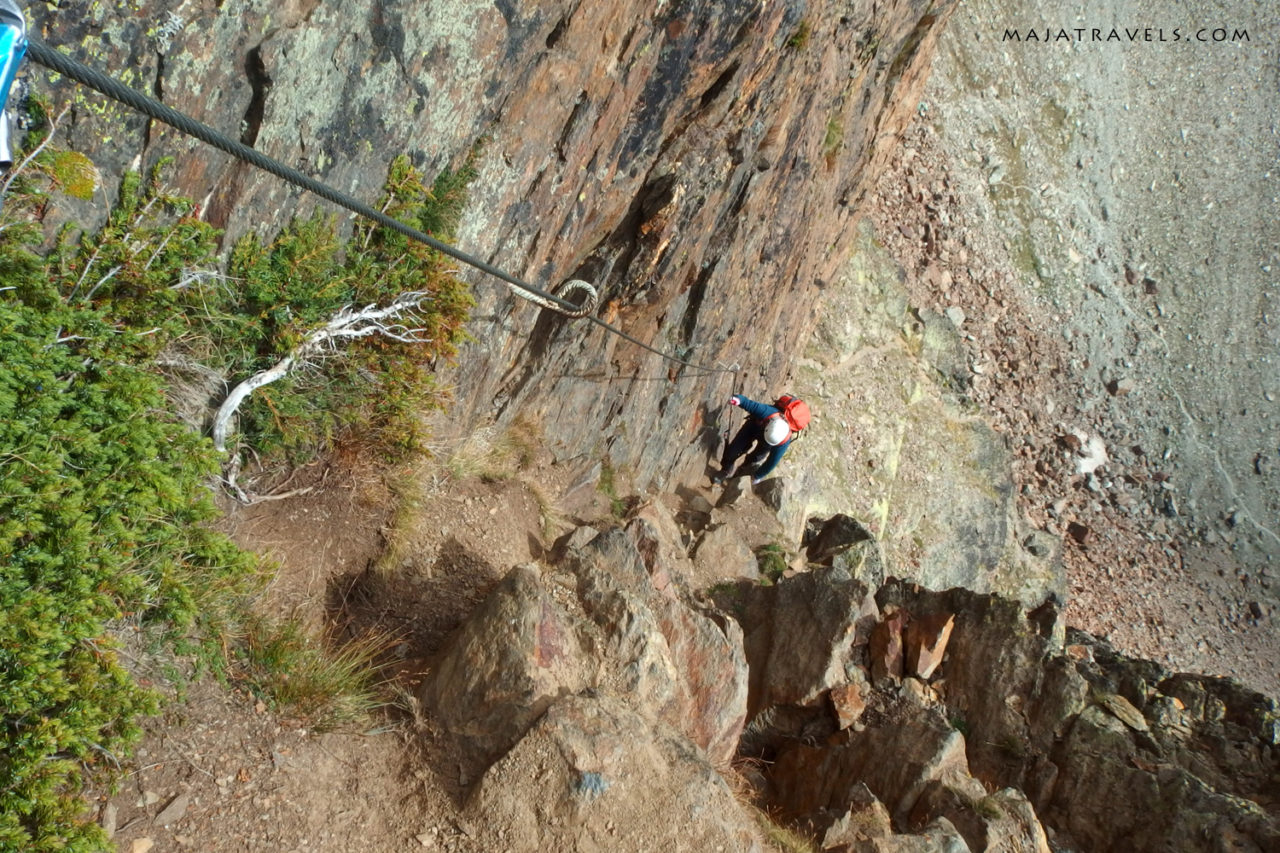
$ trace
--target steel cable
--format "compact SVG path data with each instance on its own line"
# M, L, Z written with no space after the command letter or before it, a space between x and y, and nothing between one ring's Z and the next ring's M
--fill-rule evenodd
M509 285L517 295L571 318L585 318L609 332L666 360L703 372L733 372L734 368L707 367L667 354L643 342L589 313L596 306L590 296L586 305L578 305L528 283L483 260L447 244L264 154L101 73L33 39L28 40L27 56L36 62L222 151L331 202L427 245L446 255L495 277Z

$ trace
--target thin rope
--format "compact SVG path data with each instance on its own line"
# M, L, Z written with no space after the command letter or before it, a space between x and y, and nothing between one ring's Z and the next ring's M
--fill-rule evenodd
M585 318L609 332L666 360L703 372L734 372L731 368L703 366L665 353L594 316L597 297L589 296L585 304L579 305L528 283L481 259L455 248L360 201L275 160L154 99L140 93L34 39L28 41L27 56L42 65L252 165L342 207L429 246L457 260L502 280L519 296L570 318ZM571 280L568 290L587 288L594 295L596 290L584 281Z

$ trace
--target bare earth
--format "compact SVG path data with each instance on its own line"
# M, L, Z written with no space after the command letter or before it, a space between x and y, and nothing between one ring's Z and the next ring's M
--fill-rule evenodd
M543 558L556 539L580 523L615 521L612 506L583 469L557 465L541 455L518 462L500 456L480 435L461 450L462 464L449 468L433 459L407 470L377 472L369 466L334 463L300 472L287 483L288 490L312 488L287 500L229 507L225 526L240 543L274 560L279 567L256 608L266 615L300 617L335 644L372 631L396 637L384 688L389 704L363 730L318 733L245 691L225 688L208 676L185 686L161 716L147 722L145 739L115 792L89 792L96 819L111 830L119 851L338 851L479 850L476 830L458 815L463 790L474 781L414 697L430 657L497 580L514 565ZM144 680L168 691L173 661L159 661L126 637L129 662ZM534 849L512 826L505 833L513 850ZM678 504L706 491L695 488L669 498ZM756 500L744 511L766 513Z

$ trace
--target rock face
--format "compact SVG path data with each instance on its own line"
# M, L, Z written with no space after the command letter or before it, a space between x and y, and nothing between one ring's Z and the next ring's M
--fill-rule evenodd
M752 0L674 4L541 2L347 3L339 7L313 2L143 0L124 12L76 0L55 10L32 7L33 31L99 69L127 69L128 83L345 191L374 201L392 155L408 150L431 173L462 160L481 137L486 139L459 245L538 285L554 287L569 277L587 278L602 287L602 316L643 341L704 365L728 365L781 382L812 322L812 308L842 259L858 203L917 101L934 41L955 3L911 0L761 4ZM662 483L675 471L699 465L714 431L706 426L719 399L730 390L732 372L709 375L663 361L586 323L571 325L513 298L504 286L476 278L477 310L452 383L458 388L452 421L462 430L517 414L557 421L562 454L595 453L630 469L637 483ZM93 157L110 185L129 162L177 155L173 181L234 237L252 228L272 229L314 205L290 188L91 94L62 87L83 106L71 120L71 143Z
M792 453L796 490L809 498L800 517L787 519L797 535L807 516L832 520L842 513L852 516L874 537L831 560L876 586L891 574L938 590L958 586L1018 599L1030 608L1067 589L1060 554L1023 516L1011 471L1015 455L1009 437L974 415L972 395L975 379L962 330L947 315L922 308L907 279L915 273L897 264L865 220L852 234L849 262L827 289L821 311L792 385L825 418ZM909 147L898 152L903 159L912 153Z
M832 687L830 712L806 695L803 702L759 707L743 747L772 758L766 786L774 805L817 838L855 825L856 849L868 849L877 832L850 817L867 814L864 789L886 808L895 832L911 832L944 819L972 850L1048 850L1047 825L1069 849L1117 850L1275 849L1280 842L1280 719L1275 702L1224 679L1168 672L1152 662L1125 658L1091 636L1070 631L1064 648L1057 611L1051 604L1028 614L1017 602L959 589L936 593L893 580L875 593L882 614L865 648L813 633L791 648L799 671L840 654L852 681L870 674L876 687L858 688L859 717L850 725L848 688ZM747 644L752 679L768 683L779 662ZM808 583L827 583L827 596L842 587L829 573L813 572ZM783 590L800 579L789 578L773 593L780 608L792 599ZM791 606L793 617L807 618L806 608ZM929 667L919 665L928 649Z
M420 690L423 701L476 765L487 766L510 750L551 707L566 696L601 695L624 699L633 712L688 739L711 764L725 764L734 755L746 715L747 681L741 629L731 619L715 619L684 601L662 563L646 562L636 544L651 541L656 532L644 523L592 536L587 544L571 544L559 573L543 573L530 566L516 567L503 579L450 640Z
M697 569L687 553L705 546L656 504L640 505L624 528L580 529L565 539L555 566L515 568L449 642L421 688L425 705L470 758L466 815L484 849L755 849L760 843L744 797L829 851L1019 851L1045 853L1053 849L1164 851L1278 849L1280 833L1280 719L1275 702L1229 681L1167 671L1152 662L1125 658L1094 637L1065 629L1053 601L1029 611L1016 600L959 589L936 592L893 578L876 590L839 567L813 563L772 583L746 574L756 561L749 551L726 556L707 597L719 610L689 601L683 573ZM865 542L848 520L838 520L808 553L834 560ZM733 532L744 516L689 503Z

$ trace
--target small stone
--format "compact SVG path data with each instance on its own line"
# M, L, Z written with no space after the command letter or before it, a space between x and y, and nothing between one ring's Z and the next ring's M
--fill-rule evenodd
M1032 555L1038 557L1044 557L1049 555L1050 551L1048 547L1043 543L1036 539L1035 535L1028 535L1023 541L1022 546Z
M142 837L134 840L131 845L130 853L148 853L154 846L154 842L151 838Z
M153 822L157 825L163 826L175 823L184 817L190 802L190 795L184 792L175 797L156 817Z
M1119 397L1128 395L1134 391L1136 386L1133 380L1126 378L1122 379L1113 379L1106 383L1106 388L1111 395Z
M866 707L860 687L856 684L847 684L839 687L832 688L829 694L836 717L839 729L847 729L859 720Z
M1101 694L1097 700L1098 704L1130 728L1139 732L1149 732L1149 727L1141 712L1127 699L1117 694Z
M1086 541L1091 530L1086 526L1077 522L1070 522L1067 527L1067 534L1078 544L1083 545Z
M954 626L955 618L954 614L944 613L934 613L915 619L905 629L906 661L907 671L927 681L942 662Z
M1066 654L1074 660L1083 662L1092 661L1093 657L1092 651L1088 646L1080 644L1073 644L1065 647Z
M944 312L947 318L958 328L963 324L966 318L965 312L959 306L949 306Z
M117 828L118 818L118 807L113 803L109 803L103 808L100 820L100 824L107 838L110 839L114 834Z

